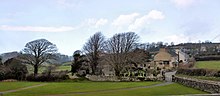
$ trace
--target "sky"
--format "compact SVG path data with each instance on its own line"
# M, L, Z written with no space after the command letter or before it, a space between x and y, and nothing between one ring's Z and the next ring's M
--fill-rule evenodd
M44 38L55 44L58 48L58 52L71 56L75 50L81 50L86 41L96 32L102 32L106 39L112 37L115 33L130 32L136 32L140 37L140 42L144 43L151 42L158 42L160 41L169 43L174 42L175 44L187 42L195 42L208 40L214 42L220 42L220 0L0 0L0 53L16 51L20 51L24 48L25 44L31 41Z

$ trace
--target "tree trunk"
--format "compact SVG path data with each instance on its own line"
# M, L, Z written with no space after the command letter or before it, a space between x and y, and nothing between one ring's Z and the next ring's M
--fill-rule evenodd
M115 70L115 74L116 76L120 76L120 71L116 69Z
M71 66L71 74L73 77L74 74L73 63Z
M38 72L38 66L36 65L34 65L34 76L37 76Z
M92 68L92 75L95 75L95 68L94 63L91 68Z

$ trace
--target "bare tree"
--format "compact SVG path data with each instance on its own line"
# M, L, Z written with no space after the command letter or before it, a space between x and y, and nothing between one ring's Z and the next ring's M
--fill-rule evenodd
M97 71L98 73L97 65L98 67L98 62L100 58L100 54L102 53L104 46L104 41L105 43L104 39L105 41L104 37L101 32L98 32L96 33L92 36L91 36L87 42L85 44L83 48L83 49L87 56L91 65L92 73L93 74L98 74Z
M52 43L45 39L39 39L37 40L36 40L29 42L25 45L25 47L22 51L22 56L21 54L20 59L22 59L23 63L32 65L34 68L34 75L36 76L38 74L38 70L39 66L43 64L45 62L49 62L49 60L54 59L55 59L55 55L53 55L57 52L57 48L56 45Z
M121 72L125 67L128 63L129 58L128 53L132 51L136 46L135 45L138 41L139 40L139 36L136 33L132 32L128 32L126 33L122 33L116 34L105 43L106 44L105 49L105 50L108 54L109 55L106 59L112 66L114 69L116 77L117 76L119 76Z

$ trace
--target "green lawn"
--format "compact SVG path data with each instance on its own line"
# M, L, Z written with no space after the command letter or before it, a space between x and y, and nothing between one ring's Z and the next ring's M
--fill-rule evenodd
M38 82L0 82L0 92L10 90L21 88L31 86L38 84L41 84Z
M34 69L32 65L27 65L28 72L31 74L35 73L34 72ZM45 66L40 66L38 70L38 73L41 73L45 71L46 69L47 71L47 67Z
M70 66L72 63L72 61L68 62L66 62L61 65L67 66Z
M132 89L126 90L115 90L111 92L96 92L88 94L73 94L73 92L87 92L105 90L116 89L134 87L143 86L147 86L162 83L160 82L55 82L51 83L47 83L47 85L29 89L24 90L12 93L8 93L3 95L6 96L35 96L50 95L61 94L65 94L68 96L143 96L150 95L148 96L157 95L166 95L185 94L201 94L206 93L195 89L190 88L177 84L173 84L164 86L149 88ZM1 86L0 88L1 90Z
M198 68L212 69L216 69L220 70L220 61L198 61L197 63L196 61L195 67Z
M69 65L63 65L59 66L55 69L58 71L66 71L66 70L70 71L71 70L71 66Z
M175 83L174 84L163 86L150 88L146 88L131 90L126 90L111 92L104 92L88 94L76 94L78 95L74 94L75 95L71 94L65 96L158 96L163 95L167 96L172 95L177 95L194 94L207 94L207 93L191 88L186 87L182 85Z

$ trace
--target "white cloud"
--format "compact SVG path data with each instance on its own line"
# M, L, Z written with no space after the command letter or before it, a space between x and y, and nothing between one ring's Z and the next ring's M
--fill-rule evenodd
M104 25L108 23L108 20L106 19L100 18L102 19L97 20L95 24L96 29L97 28Z
M103 26L108 23L108 20L106 19L102 19L104 18L99 19L89 18L91 19L86 19L81 25L81 27L88 27L92 28L90 27L94 28L98 28L102 26Z
M148 23L149 25L152 20L161 20L165 18L165 16L161 11L155 10L151 10L148 14L143 16L139 18L136 18L135 22L129 26L128 30L131 31L139 31L144 28Z
M112 25L117 27L121 26L125 26L130 24L134 21L136 17L140 15L141 14L136 13L132 13L132 14L125 15L121 15L116 19L113 21Z
M0 28L0 30L7 31L23 31L38 32L62 32L71 31L75 29L74 27L65 26L59 27L49 27L35 26L13 26L5 25L1 25Z
M188 7L192 5L197 1L199 0L172 0L170 1L176 5L176 6L180 8L184 8Z

